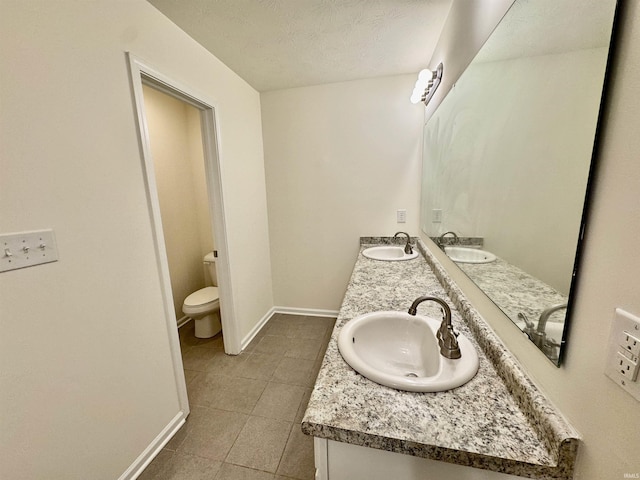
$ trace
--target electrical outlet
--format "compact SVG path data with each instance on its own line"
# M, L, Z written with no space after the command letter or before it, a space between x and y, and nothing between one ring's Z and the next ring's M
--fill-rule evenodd
M637 379L638 368L637 357L635 362L631 359L622 353L618 352L617 354L618 368L618 372L624 377L633 382Z
M405 209L400 209L398 210L397 211L397 223L406 223L406 213L407 213Z
M638 373L640 365L640 318L616 307L610 331L608 353L605 368L605 374L609 377L619 386L633 396L636 400L640 401L640 382L638 382Z
M629 352L634 356L640 356L640 339L626 331L623 331L620 335L619 339L619 343L623 348Z
M441 223L442 221L442 210L440 209L433 209L432 212L432 223Z

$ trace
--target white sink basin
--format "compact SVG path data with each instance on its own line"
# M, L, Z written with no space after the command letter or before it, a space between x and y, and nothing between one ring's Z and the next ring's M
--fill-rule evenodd
M389 261L397 261L410 260L418 257L418 252L414 249L413 254L406 254L404 251L404 247L400 246L377 246L375 247L371 247L366 249L362 252L365 257L376 260Z
M446 246L444 249L446 254L455 262L462 263L473 263L477 264L484 263L489 263L496 260L496 256L493 254L484 250L474 248L458 247L452 247Z
M395 389L416 392L435 392L448 390L462 385L474 377L478 369L478 356L471 342L462 334L457 337L462 358L454 360L445 358L440 354L436 333L442 322L429 317L393 311L380 311L366 314L352 319L343 326L338 338L339 350L345 361L357 372L375 382Z

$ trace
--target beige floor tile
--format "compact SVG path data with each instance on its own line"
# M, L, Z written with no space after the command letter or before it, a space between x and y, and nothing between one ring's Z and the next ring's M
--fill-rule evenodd
M138 480L157 480L161 478L164 474L174 454L173 452L163 449L151 462L145 469L142 473L138 478Z
M220 355L219 350L202 347L191 347L182 354L184 369L195 371L206 371L207 366L215 356Z
M300 404L296 415L294 419L294 423L301 423L309 401L311 395L312 389L310 388L306 388L302 399Z
M167 450L173 451L177 450L182 443L186 437L190 428L190 421L188 417L186 422L176 433L169 441L164 448Z
M255 406L267 385L267 381L209 373L202 377L197 385L193 384L189 386L190 398L193 403L219 409L234 411L242 413L250 413Z
M287 357L284 357L281 361L274 373L272 380L277 382L306 387L311 387L315 382L315 378L317 374L314 369L315 361L303 359Z
M285 355L286 357L299 358L310 360L314 360L317 356L324 343L323 339L314 339L298 338L294 337L289 339L289 343L286 349Z
M293 336L294 327L287 322L269 322L264 328L264 332L269 335L284 336Z
M215 460L224 460L241 430L244 426L248 417L242 413L197 407L192 410L189 429L185 438L176 451L182 454L199 456Z
M267 386L252 412L252 415L290 421L294 421L301 402L305 392L305 388L297 386L271 382Z
M274 314L271 318L268 323L271 324L283 323L289 325L301 324L305 321L305 317L300 315L285 314L277 313L279 314Z
M324 352L336 319L282 314L275 314L240 356L224 356L222 335L206 340L193 337L193 321L179 330L189 398L192 413L186 422L140 478L146 480L188 479L245 480L282 480L294 478L306 479L313 466L313 443L311 439L311 456L309 461L309 438L300 432L300 426Z
M167 464L167 468L163 473L162 480L212 480L218 472L222 464L220 461L212 460L206 458L176 453Z
M302 480L313 480L315 475L313 441L313 437L303 434L299 425L294 425L291 432L280 463L277 470L278 474L287 476Z
M255 347L254 352L261 353L280 355L284 355L291 339L285 336L265 335L259 342Z
M294 328L293 335L295 338L314 339L318 339L321 341L323 341L327 331L327 327L325 325L319 324L314 323L313 320L309 320L308 324L298 325Z
M233 370L233 374L240 377L264 380L270 380L282 357L281 355L276 355L257 353L247 353L245 361Z
M203 373L201 372L196 371L192 370L189 370L185 369L184 372L185 377L185 381L187 385L200 375Z
M225 462L275 473L286 444L292 424L284 421L254 416L250 416L227 457Z
M222 351L217 351L211 358L205 366L206 372L223 373L229 375L233 375L236 369L246 361L246 355L241 354L239 355L228 355Z
M215 480L274 480L274 475L271 473L231 464L227 463L224 463Z

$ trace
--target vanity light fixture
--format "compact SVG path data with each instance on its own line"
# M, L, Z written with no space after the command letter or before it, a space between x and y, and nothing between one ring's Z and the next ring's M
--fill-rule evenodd
M436 71L431 71L427 69L424 69L419 72L417 81L416 81L413 92L410 99L413 104L423 102L426 106L432 97L439 85L441 81L443 70L443 65L441 62L437 67Z

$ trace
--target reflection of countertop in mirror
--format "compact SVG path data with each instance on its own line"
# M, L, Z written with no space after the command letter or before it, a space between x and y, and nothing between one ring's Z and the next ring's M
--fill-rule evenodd
M543 310L553 305L566 304L569 298L540 280L498 257L495 262L480 264L473 264L457 263L458 267L477 285L482 289L491 300L507 314L514 323L521 325L522 321L518 317L518 313L524 313L532 322L537 323ZM561 315L551 317L550 322L564 322L564 309ZM558 342L562 339L558 337Z
M570 478L577 448L577 434L524 375L507 351L496 356L495 345L501 345L484 321L471 313L470 305L464 305L465 320L452 304L454 326L473 341L480 358L480 371L470 382L453 390L436 393L414 393L399 391L379 385L354 372L343 360L338 350L337 339L342 326L351 319L363 313L380 310L406 311L417 296L432 294L451 302L433 270L435 259L419 240L420 249L429 261L422 256L408 262L381 262L358 256L302 425L303 432L315 437L506 473L534 478ZM420 308L421 313L441 318L436 305L423 304ZM439 278L447 274L439 271Z

